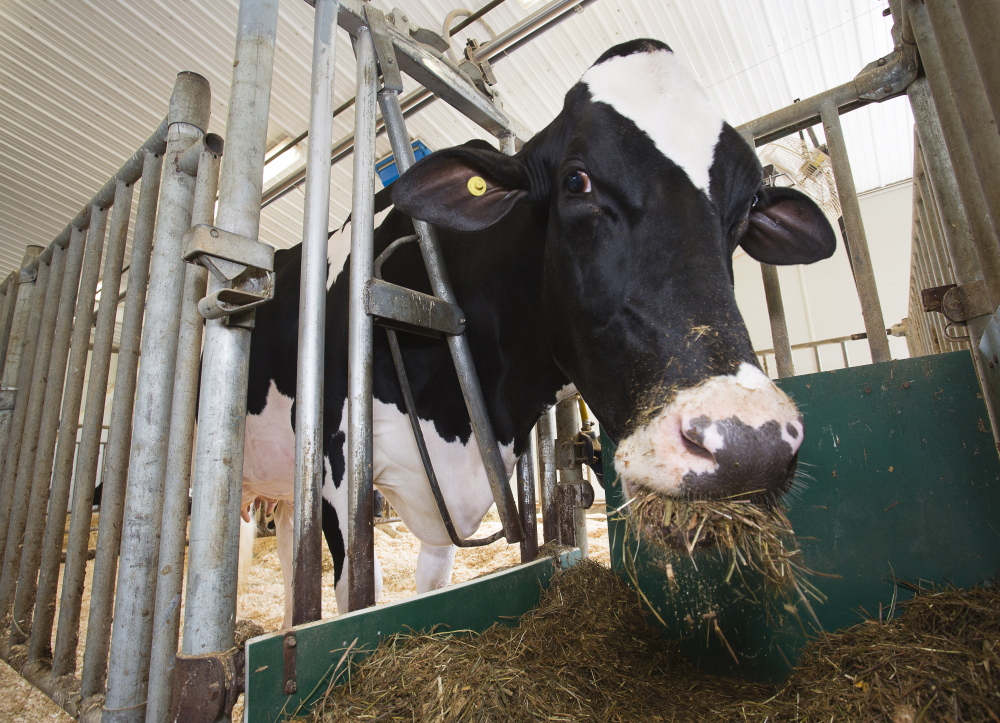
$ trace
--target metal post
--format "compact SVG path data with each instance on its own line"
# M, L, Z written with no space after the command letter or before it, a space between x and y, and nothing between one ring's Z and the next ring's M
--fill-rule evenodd
M470 417L471 424L497 505L498 513L508 543L520 542L523 536L514 497L510 492L508 472L501 456L475 368L467 335L447 336L449 348ZM413 223L418 236L423 258L434 295L451 304L457 304L433 227L426 222L414 219ZM415 161L400 108L398 94L388 89L378 94L387 131L400 172L405 172Z
M79 456L86 457L87 468L77 467L76 483L94 489L100 450L101 429L105 413L107 390L119 294L133 191L133 187L119 180L109 225L102 277L101 297L96 316L87 400ZM106 456L98 534L86 643L83 662L81 696L85 706L90 697L103 691L110 630L111 612L115 600L114 575L121 531L121 509L124 487L114 482ZM121 405L118 399L125 390L116 390L112 410ZM113 419L111 429L117 427Z
M206 322L199 406L199 418L192 492L189 559L183 629L182 654L189 655L223 652L233 648L236 605L236 581L250 335L253 311L239 318ZM227 151L222 162L217 217L218 228L251 239L258 238L262 179L278 13L278 0L241 0L239 12L234 69L227 124ZM220 283L213 275L208 286L209 295L221 289Z
M549 410L543 413L536 424L539 473L540 479L540 491L543 519L543 543L559 542L559 512L557 504L557 476L555 460L555 443L552 417L553 411Z
M350 269L350 288L348 366L348 448L347 461L349 500L348 541L348 604L351 611L374 605L374 550L372 458L372 407L373 323L363 303L366 286L373 273L374 217L374 181L376 96L378 75L373 41L367 26L358 30L356 47L357 63L357 90ZM405 162L396 154L397 165Z
M578 547L584 557L588 557L588 541L585 509L572 504L560 505L559 511L561 530L560 543ZM581 422L576 394L557 403L555 410L557 440L574 440L581 430ZM574 464L568 468L559 469L559 486L590 484L585 480L581 465ZM569 496L562 495L563 499L570 499Z
M2 559L3 538L5 534L13 498L13 477L8 478L5 473L7 455L13 435L12 430L23 428L23 419L15 426L16 399L20 376L26 372L20 361L33 353L34 336L29 330L37 277L37 263L32 263L43 250L41 246L28 246L19 274L15 295L15 315L12 322L7 354L0 384L0 559Z
M160 723L168 720L171 676L177 650L188 513L192 449L194 437L201 346L204 326L197 304L205 294L208 272L202 265L187 264L182 302L164 491L151 648L146 718L149 723ZM200 155L191 224L214 224L214 207L218 189L218 176L222 148L220 143L213 150L205 150ZM210 134L206 139L219 138Z
M102 497L102 510L93 588L104 582L111 588L117 567L113 629L110 636L111 665L107 672L107 690L102 721L139 721L144 718L155 591L164 482L181 304L186 267L181 257L182 236L190 226L195 180L181 168L180 157L204 135L209 120L211 97L208 81L195 73L179 73L176 79L168 113L167 146L150 262L148 298L143 325L149 332L142 335L141 362L135 382L131 380L131 369L126 369L128 387L136 389L134 419L129 430L133 412L131 395L119 405L116 391L106 451L105 495L114 494L113 513ZM106 655L112 607L97 609L92 601L86 655L93 646ZM94 669L89 676L85 659L83 699L98 693L105 661L96 657ZM111 536L109 550L102 549L106 518ZM99 627L101 638L92 642L94 630ZM122 498L127 473L128 493ZM116 553L120 543L120 565Z
M73 314L80 278L85 242L84 233L75 227L68 242L66 261L61 288L56 323L45 388L39 437L20 567L9 643L11 647L22 644L26 639L37 588L37 581L50 487L56 440L60 424L59 416L73 321Z
M322 550L321 491L324 477L323 415L325 318L330 186L330 159L332 148L333 85L335 72L338 0L317 0L315 4L309 144L306 175L301 270L296 397L295 503L293 561L293 625L319 620L322 611L321 558Z
M996 42L1000 34L1000 2L996 0L960 0L958 4L969 42L970 47L976 62L994 120L1000 119L1000 45Z
M517 464L518 497L520 508L521 523L525 533L524 539L520 542L520 554L522 563L534 560L538 553L536 490L537 479L534 458L535 433L533 429L529 434L522 453Z
M91 513L95 475L84 470L96 469L98 447L94 444L81 445L76 464L72 511L66 546L66 558L52 671L54 677L70 674L75 670L81 604L86 570L87 552L92 517ZM77 436L76 423L79 419L94 310L94 299L100 271L105 238L107 212L96 205L91 212L84 266L78 296L67 387L67 398L64 402L64 418L72 421L61 429L55 466L57 484L69 484L74 457L77 452ZM106 389L104 384L95 384L94 392L88 394L88 412L92 396L100 400L94 403L101 407L84 416L103 420ZM89 436L84 427L84 439Z
M834 103L828 102L821 107L821 114L846 227L853 272L861 305L873 363L889 361L891 357L885 331L885 324L880 304L855 186L839 116L839 108Z
M0 374L4 368L6 360L8 347L10 342L18 292L19 273L15 271L10 273L5 283L3 309L0 313Z
M965 211L969 233L977 253L992 305L1000 305L1000 248L997 243L997 234L991 221L981 186L978 182L971 149L965 135L959 111L951 92L943 58L933 36L926 8L921 4L914 4L909 11L927 78L917 81L910 97L919 133L926 152L938 155L944 153L949 158L958 200ZM932 138L938 124L925 122L935 110L940 126L940 139ZM932 169L932 185L939 182Z
M791 377L795 374L794 365L781 293L777 267L768 264L760 263L764 286L765 297L769 315L775 359L779 378Z
M32 365L32 376L24 427L14 486L14 497L7 530L3 562L3 571L0 577L0 618L10 611L15 593L23 548L22 544L28 515L35 462L37 452L49 363L53 346L55 326L66 260L66 250L54 244L49 247L52 254L42 313L38 330L38 340Z

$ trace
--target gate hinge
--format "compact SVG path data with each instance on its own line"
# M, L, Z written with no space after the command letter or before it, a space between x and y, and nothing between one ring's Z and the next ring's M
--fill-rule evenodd
M555 440L555 462L557 470L566 470L578 468L582 465L593 465L599 460L601 452L600 441L583 432L574 437L560 437Z
M226 286L199 301L199 310L206 319L225 318L228 325L232 316L238 316L270 300L274 294L273 246L205 224L201 224L188 229L183 238L183 259L190 263L200 264L210 271L217 280Z
M942 313L951 323L963 324L974 318L989 315L993 312L989 302L986 286L984 280L978 280L959 285L952 284L921 290L921 299L924 311L929 312L937 311Z

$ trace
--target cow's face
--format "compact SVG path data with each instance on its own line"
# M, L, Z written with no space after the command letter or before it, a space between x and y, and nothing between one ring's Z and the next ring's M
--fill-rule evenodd
M662 42L634 41L609 50L567 95L563 112L512 158L477 143L435 153L404 174L393 194L398 209L455 230L478 230L495 224L520 203L548 208L544 258L545 313L555 362L576 385L618 446L618 469L630 495L641 487L668 495L700 498L740 495L771 499L788 489L804 430L796 406L759 370L733 291L732 255L738 244L756 259L772 264L807 263L831 256L835 247L833 232L817 206L795 190L762 188L760 165L753 151L711 106L687 67Z

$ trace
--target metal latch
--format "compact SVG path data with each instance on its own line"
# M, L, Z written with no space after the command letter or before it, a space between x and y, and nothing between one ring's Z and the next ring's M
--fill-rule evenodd
M593 465L599 460L601 452L600 441L582 431L575 437L563 437L555 440L555 461L557 470L577 469L582 465Z
M200 264L210 271L225 287L203 298L199 303L199 310L206 319L226 318L243 313L272 299L274 294L273 248L267 244L201 223L189 229L183 237L183 258L186 262Z

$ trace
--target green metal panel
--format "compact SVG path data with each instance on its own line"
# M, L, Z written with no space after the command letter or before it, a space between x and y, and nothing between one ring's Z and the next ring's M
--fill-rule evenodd
M856 624L864 614L876 616L906 594L893 588L891 576L914 583L921 581L967 586L986 581L1000 573L1000 464L969 352L958 352L783 379L778 384L797 402L805 418L806 435L800 454L800 470L808 475L786 501L808 566L839 578L812 578L829 600L813 607L825 631ZM726 571L713 551L696 552L695 561L674 566L678 592L672 594L662 568L629 538L619 513L610 522L613 566L628 580L625 561L635 558L638 584L674 637L691 633L683 618L712 608L718 610L720 627L742 661L737 666L718 638L702 633L683 642L685 653L701 667L718 673L774 682L785 677L805 641L803 626L768 620L763 608L721 581ZM609 510L624 503L613 467L614 445L604 442Z
M351 647L350 662L357 663L373 651L380 641L396 633L412 631L446 630L482 632L494 624L516 625L522 615L537 605L542 590L547 587L556 569L555 559L547 557L529 563L398 602L345 614L332 620L315 622L296 628L296 694L284 695L284 635L277 633L252 639L246 642L246 720L250 723L271 723L297 711L303 711L327 690L336 669L337 682L347 679L348 665L337 666L347 649ZM580 560L580 551L574 550L560 555L559 567L566 568Z

